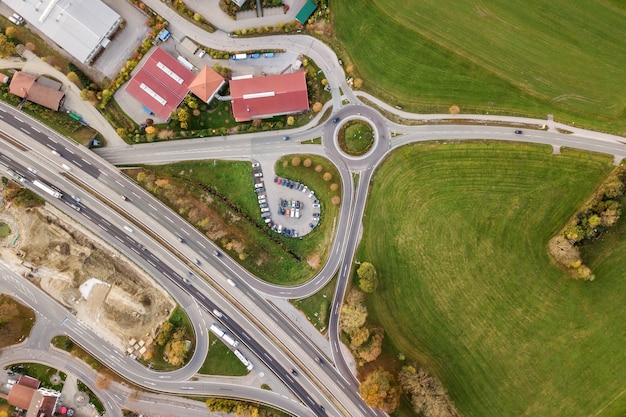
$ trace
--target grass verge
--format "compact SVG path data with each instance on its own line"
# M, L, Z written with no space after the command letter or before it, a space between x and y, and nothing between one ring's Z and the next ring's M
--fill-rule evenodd
M337 276L335 275L325 286L312 296L303 299L291 300L292 304L305 314L306 317L313 326L318 330L323 333L327 328L329 320L330 305L335 289Z
M207 375L243 376L248 374L248 372L244 365L239 361L231 350L216 336L212 333L209 332L209 351L205 360L199 371L200 374Z
M382 281L376 295L368 298L370 318L385 328L387 337L384 349L390 356L401 352L440 378L463 416L497 417L505 415L560 416L617 416L624 411L623 382L626 378L626 364L623 360L626 330L623 318L624 242L611 247L611 236L606 236L605 246L589 252L589 264L598 271L595 283L573 281L551 264L545 247L548 241L611 170L609 156L570 151L554 156L546 145L487 143L443 145L425 144L404 147L394 152L377 170L364 219L364 234L358 257L373 262ZM614 240L624 228L624 220L616 230Z
M316 194L321 203L322 219L315 230L301 239L288 238L271 231L263 222L259 212L257 196L253 191L252 169L249 162L211 161L189 161L168 165L147 167L143 170L126 170L128 175L200 230L252 273L268 282L292 285L306 281L318 270L326 259L334 231L334 224L339 208L332 203L341 199L338 170L327 160L316 156L300 155L278 161L277 174L307 184ZM300 163L297 167L293 165L294 158L299 158ZM305 166L307 159L311 165Z

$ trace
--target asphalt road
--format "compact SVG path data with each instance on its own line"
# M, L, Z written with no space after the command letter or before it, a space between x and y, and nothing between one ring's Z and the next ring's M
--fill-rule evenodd
M0 125L5 133L28 145L34 153L29 166L37 167L48 183L58 187L64 196L56 202L70 214L107 238L116 247L153 274L156 280L179 299L192 316L200 344L206 328L198 308L189 303L191 299L207 312L216 308L227 313L220 322L246 345L256 365L262 362L287 385L309 410L298 409L295 415L372 415L380 413L365 406L358 394L358 383L341 355L338 326L339 312L361 232L361 223L372 173L389 151L411 142L480 139L523 141L552 145L556 151L565 146L612 154L617 161L626 155L626 148L618 138L575 129L567 135L556 132L552 123L549 131L524 129L524 135L515 135L512 128L487 126L439 125L404 126L386 120L375 110L363 104L347 85L344 72L332 50L320 41L307 36L296 35L238 39L219 32L208 34L183 19L158 0L146 0L147 4L168 20L172 34L179 39L187 36L208 47L225 50L264 49L270 48L290 50L311 57L324 72L331 88L334 112L329 121L290 132L291 142L282 141L280 132L151 144L100 150L97 156L62 138L16 111L0 104ZM306 284L291 288L274 286L259 281L227 256L214 257L215 246L178 216L124 177L108 163L163 163L189 159L232 159L245 160L256 158L272 161L285 154L304 152L325 155L339 168L344 192L335 238L329 259L319 274ZM65 322L66 330L90 351L118 372L146 387L174 392L193 392L211 395L240 397L274 404L287 410L300 404L291 400L285 405L273 394L249 387L233 384L187 381L200 356L194 356L190 365L176 372L158 374L142 367L119 352L107 350L92 330L71 319ZM337 270L339 277L330 320L332 358L325 358L301 331L261 297L265 294L275 297L302 298L315 292L329 281ZM375 129L377 140L371 152L360 158L350 158L338 151L334 134L341 123L352 118L369 120ZM70 209L72 185L65 177L71 178L103 198L83 199L80 212ZM15 155L4 148L0 162L16 170L29 182L34 179ZM380 105L387 110L409 118L430 120L453 117L447 115L415 116ZM498 116L498 123L541 123L545 121ZM323 145L299 145L300 141L321 136ZM208 279L185 282L191 269ZM355 192L352 173L360 174ZM300 371L297 378L288 371L292 366ZM43 305L46 311L54 311L54 305ZM237 286L229 287L226 279L231 279ZM352 105L342 105L346 98ZM495 120L495 115L484 119Z

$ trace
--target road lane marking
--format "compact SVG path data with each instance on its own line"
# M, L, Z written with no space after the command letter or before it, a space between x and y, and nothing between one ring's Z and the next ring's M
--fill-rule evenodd
M205 249L207 249L205 245L204 245L199 241L196 242Z
M13 116L15 120L19 121L19 122L23 123L25 122L21 119L15 116Z
M70 153L70 154L75 155L75 153L71 150L66 147L64 149Z
M153 210L158 211L157 208L156 208L150 203L148 203L149 207L151 207Z
M81 158L82 161L89 165L93 165L91 163L83 158Z
M41 131L36 128L31 126L31 129L36 132L41 133Z
M54 139L48 136L48 139L53 142L58 144L58 142Z
M21 130L27 134L29 134L30 136L31 132L29 132L29 131L25 129L20 127L20 131Z
M139 199L141 199L141 197L133 191L131 191L132 194Z
M125 187L122 183L117 180L115 180L116 183L122 187L125 188Z

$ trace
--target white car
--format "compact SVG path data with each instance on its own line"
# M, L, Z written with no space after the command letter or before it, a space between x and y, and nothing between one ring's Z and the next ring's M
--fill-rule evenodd
M252 164L252 168L256 168L260 167L260 163L256 162Z
M38 174L38 171L35 169L31 167L28 167L27 170L33 174L36 175Z
M254 176L254 177L258 177L257 178L263 177L263 173L261 172L257 172L259 173L255 173Z

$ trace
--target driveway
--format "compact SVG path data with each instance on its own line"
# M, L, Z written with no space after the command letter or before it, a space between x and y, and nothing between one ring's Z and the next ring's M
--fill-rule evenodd
M128 1L123 2L112 0L104 0L105 3L119 14L126 22L125 26L115 34L112 40L92 65L105 76L111 79L115 77L120 69L146 37L150 29L146 24L148 16L142 12Z

